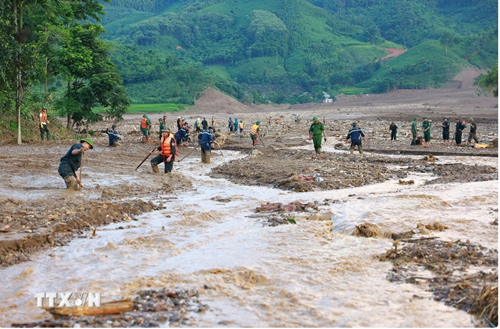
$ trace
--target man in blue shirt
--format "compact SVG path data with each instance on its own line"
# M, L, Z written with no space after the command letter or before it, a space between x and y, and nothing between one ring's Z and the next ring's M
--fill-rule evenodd
M182 145L184 141L185 141L189 134L189 126L187 122L184 122L183 126L182 127L179 131L175 133L174 138L175 139L178 146ZM185 147L187 147L187 144L184 144Z
M358 127L356 122L352 123L352 127L349 131L346 138L346 145L348 142L350 138L351 141L350 154L354 154L353 153L355 146L358 146L358 150L361 155L363 153L362 146L362 139L366 141L366 140L365 136L360 127Z
M106 132L108 134L109 140L109 146L113 147L117 147L121 145L118 142L121 138L116 130L115 131L116 126L114 123L111 128L112 129L107 129Z
M201 147L201 159L202 163L205 163L210 164L211 152L211 145L214 141L213 132L214 132L214 128L210 127L207 129L203 130L203 132L198 135L199 144Z

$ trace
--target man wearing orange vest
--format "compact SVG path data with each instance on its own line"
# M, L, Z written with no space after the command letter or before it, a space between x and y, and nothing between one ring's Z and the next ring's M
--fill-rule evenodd
M46 133L47 137L46 137L48 141L50 137L50 135L47 124L49 123L47 116L47 111L45 105L44 108L43 106L39 115L40 131L41 135L41 139L43 142L44 138L44 133Z
M165 168L165 173L171 173L175 159L178 155L177 150L177 144L175 140L174 135L169 131L168 127L167 129L162 135L161 144L157 149L162 153L151 160L151 166L154 173L159 173L158 163L164 162Z
M151 122L147 115L143 115L143 120L142 118L140 127L143 135L142 142L148 141L150 133Z

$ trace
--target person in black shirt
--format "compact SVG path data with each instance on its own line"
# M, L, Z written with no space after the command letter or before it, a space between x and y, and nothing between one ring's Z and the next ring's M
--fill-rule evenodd
M477 127L476 123L475 123L473 118L471 118L469 119L470 125L470 130L468 138L467 144L470 144L471 140L474 139L475 143L479 143L479 141L476 135Z
M456 121L455 136L455 140L457 145L460 145L462 140L462 132L466 127L467 126L463 123L461 123L459 118L457 118Z
M391 132L391 141L394 140L396 140L398 126L393 122L392 121L389 128Z
M447 118L445 117L443 122L441 126L442 127L443 145L448 145L451 143L450 140L449 135L450 125L449 118Z
M93 141L90 139L83 139L78 143L74 144L62 158L58 169L58 172L64 180L68 189L73 190L78 190L81 185L81 178L78 171L81 165L82 155L84 152L90 149L93 149Z

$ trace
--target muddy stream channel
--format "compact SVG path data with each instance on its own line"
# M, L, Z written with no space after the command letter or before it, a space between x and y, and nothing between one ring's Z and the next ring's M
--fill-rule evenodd
M435 300L424 284L394 283L386 279L392 267L391 262L381 262L378 257L392 247L392 240L387 238L367 238L354 235L355 226L368 221L392 231L401 232L415 228L417 222L430 223L436 221L448 226L448 230L431 232L430 236L436 236L443 240L467 239L488 248L498 248L498 231L490 226L498 214L498 181L425 185L431 174L418 173L408 176L416 184L402 185L396 180L361 187L319 192L295 193L267 187L236 185L227 180L208 177L209 171L223 162L244 157L238 152L224 151L225 158L213 157L211 166L199 166L199 158L189 158L173 169L190 178L195 189L156 197L153 201L164 205L163 209L138 216L139 221L112 224L97 228L96 235L74 239L68 245L51 249L33 256L31 261L0 269L2 284L0 291L0 327L52 318L47 312L36 307L35 293L81 291L101 293L103 302L132 297L140 289L161 288L196 288L199 292L199 299L208 306L206 311L187 315L186 320L176 326L243 327L471 327L475 325L473 317L465 312ZM321 213L332 211L331 220L308 220L306 215L297 213L295 225L265 226L262 217L255 213L255 208L267 202L294 202L318 202ZM497 167L497 158L439 157L442 162L480 163ZM113 177L113 183L138 178L124 175ZM106 177L99 177L99 184L105 184ZM147 165L141 171L151 170Z

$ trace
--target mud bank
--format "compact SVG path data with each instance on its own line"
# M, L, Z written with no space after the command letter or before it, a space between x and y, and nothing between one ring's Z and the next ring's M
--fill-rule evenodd
M225 177L236 183L248 185L268 186L296 192L316 191L349 188L378 183L391 179L405 179L408 175L418 173L431 173L437 178L426 183L429 184L493 180L497 179L498 169L494 167L484 165L444 164L434 161L428 161L428 158L390 157L371 154L353 155L326 152L319 156L304 150L274 150L268 149L255 149L250 156L227 163L214 169L211 177Z

